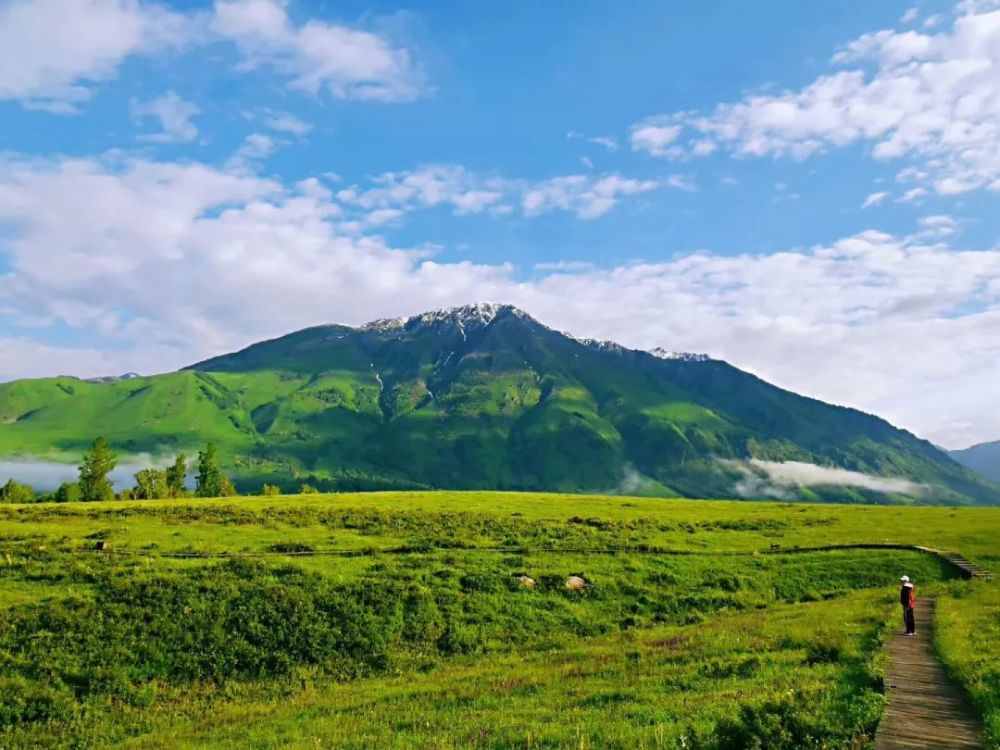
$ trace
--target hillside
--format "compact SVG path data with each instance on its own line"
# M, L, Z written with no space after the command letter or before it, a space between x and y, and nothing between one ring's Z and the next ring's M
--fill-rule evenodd
M1000 441L996 441L972 446L966 449L951 451L950 455L955 461L980 473L985 476L1000 482Z
M1000 490L930 444L875 417L789 393L721 361L702 356L630 350L609 342L585 341L554 331L511 306L476 305L352 328L339 324L310 328L165 375L90 382L65 377L0 384L0 455L74 455L98 434L106 435L121 452L163 454L215 440L244 487L258 487L265 479L293 487L308 476L325 489L439 488L602 491L707 497L742 496L865 501L995 502Z

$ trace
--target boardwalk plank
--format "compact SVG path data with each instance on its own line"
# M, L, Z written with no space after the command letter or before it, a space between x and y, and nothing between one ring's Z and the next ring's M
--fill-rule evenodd
M935 608L936 602L931 598L920 602L918 610L918 635L907 638L900 630L892 635L886 647L890 662L886 683L887 704L875 739L875 750L926 750L946 748L950 750L984 750L981 739L982 727L965 705L962 694L951 682L944 668L936 657L932 647Z

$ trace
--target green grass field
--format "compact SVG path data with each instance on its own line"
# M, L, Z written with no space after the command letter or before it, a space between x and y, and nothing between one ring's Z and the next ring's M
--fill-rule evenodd
M1000 570L1000 512L989 509L770 504L531 494L434 492L0 506L0 747L463 747L862 748L871 738L882 708L882 641L898 617L895 601L899 574L914 576L921 594L939 593L938 651L986 720L993 746L1000 746L1000 588L994 582L966 582L935 556L903 550L794 551L829 544L899 543L955 550L989 569ZM582 592L565 588L570 574L587 579ZM526 589L517 576L531 576L536 586Z

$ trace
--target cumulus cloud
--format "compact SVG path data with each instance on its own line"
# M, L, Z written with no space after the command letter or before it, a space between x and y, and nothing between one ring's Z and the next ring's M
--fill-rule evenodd
M909 30L883 30L866 34L842 46L832 57L832 64L851 67L824 74L801 89L749 96L737 102L719 104L711 112L682 112L650 118L632 127L632 148L662 158L692 158L708 151L705 142L741 157L775 156L803 160L819 152L856 143L868 144L875 159L908 159L920 162L927 174L927 187L946 195L981 189L1000 191L1000 10L994 3L960 3L949 28L936 33Z
M645 151L654 156L680 156L684 150L674 145L682 132L683 127L678 121L677 117L666 118L662 117L654 117L631 127L630 140L632 149L638 151Z
M0 6L0 99L18 99L27 106L61 114L72 114L91 96L94 83L112 77L120 63L128 56L139 53L149 54L185 45L197 34L195 18L175 13L161 6L132 0L12 0Z
M111 155L100 159L5 159L0 170L0 248L10 268L0 276L0 320L8 331L0 341L0 378L63 373L86 375L162 371L306 326L328 322L358 323L485 299L515 303L554 328L639 348L705 351L795 391L875 412L950 447L1000 435L1000 415L982 405L995 402L995 363L1000 360L1000 249L956 250L943 243L944 219L927 217L914 235L902 238L869 230L823 246L761 255L689 254L659 263L634 262L610 268L542 267L527 281L509 263L437 262L424 248L393 247L369 230L399 218L400 206L430 203L459 210L483 199L452 200L449 179L409 182L399 173L374 188L392 193L337 192L314 178L289 185L257 175L251 166L226 169L195 163L173 164ZM596 187L602 178L545 196L538 212L557 200L574 213L595 211L618 195L619 177L602 196ZM86 332L87 347L43 345L49 328ZM459 181L459 192L486 188Z
M89 99L97 82L111 78L127 58L222 43L234 45L240 54L240 69L268 68L286 79L290 87L313 94L324 92L335 98L390 102L414 100L428 89L423 75L411 52L377 33L315 19L296 25L288 16L286 3L278 0L219 0L210 11L180 12L160 3L138 0L13 0L0 6L0 99L20 100L25 106L70 115ZM301 125L286 119L283 126L301 130Z
M408 50L394 46L389 40L375 33L313 19L301 25L294 24L288 16L285 3L278 0L217 0L211 25L214 33L237 44L243 55L245 68L266 66L290 78L290 86L315 94L324 91L335 98L383 101L408 101L419 97L426 89L424 78Z
M574 175L555 178L538 183L525 191L522 200L522 207L526 215L530 216L553 210L573 211L580 219L593 219L602 216L611 210L621 197L656 189L656 181L630 179L614 174L599 178L583 175Z
M269 109L265 109L262 113L262 121L270 129L280 132L285 132L300 138L304 137L313 129L313 125L290 113Z
M198 129L191 121L192 117L201 111L197 106L183 99L174 90L147 102L131 101L130 110L133 119L153 118L159 121L162 132L139 135L140 140L163 143L193 141L198 137Z
M918 239L941 239L949 237L956 234L960 228L960 223L954 218L948 215L932 215L919 218L918 220L919 232L914 236Z
M342 202L368 210L378 208L393 208L405 211L448 205L456 215L476 214L488 211L503 214L511 212L507 201L517 202L526 216L533 216L556 210L571 212L581 219L594 219L608 213L621 198L654 189L659 185L655 182L626 178L614 173L603 175L571 175L536 181L481 175L454 164L424 165L414 170L384 173L373 178L371 187L355 185L341 190L336 195Z

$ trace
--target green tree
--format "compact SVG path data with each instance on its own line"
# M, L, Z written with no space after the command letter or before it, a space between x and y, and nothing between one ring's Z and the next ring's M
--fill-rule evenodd
M113 487L109 477L110 472L116 467L117 460L106 438L98 437L92 445L90 450L84 457L79 469L79 484L82 501L98 501L114 499L115 495Z
M186 454L182 453L176 457L174 464L166 469L166 480L170 497L183 497L186 493L185 485L187 473L187 458Z
M263 496L276 496L281 494L281 490L278 486L270 484L263 484L260 494Z
M0 502L15 503L30 503L36 501L35 492L30 486L19 483L10 478L7 483L2 487L0 487Z
M209 443L204 450L198 453L198 472L196 476L196 495L200 497L222 497L235 495L236 491L230 479L223 474L219 462L217 449L214 444Z
M79 483L75 482L63 482L53 495L53 499L57 502L79 502L82 498L82 493Z
M132 492L132 498L137 499L157 499L170 497L170 489L168 483L168 472L162 469L148 468L139 471L135 475L136 486Z
M300 494L318 494L319 490L315 487L307 483L303 483L300 488Z

